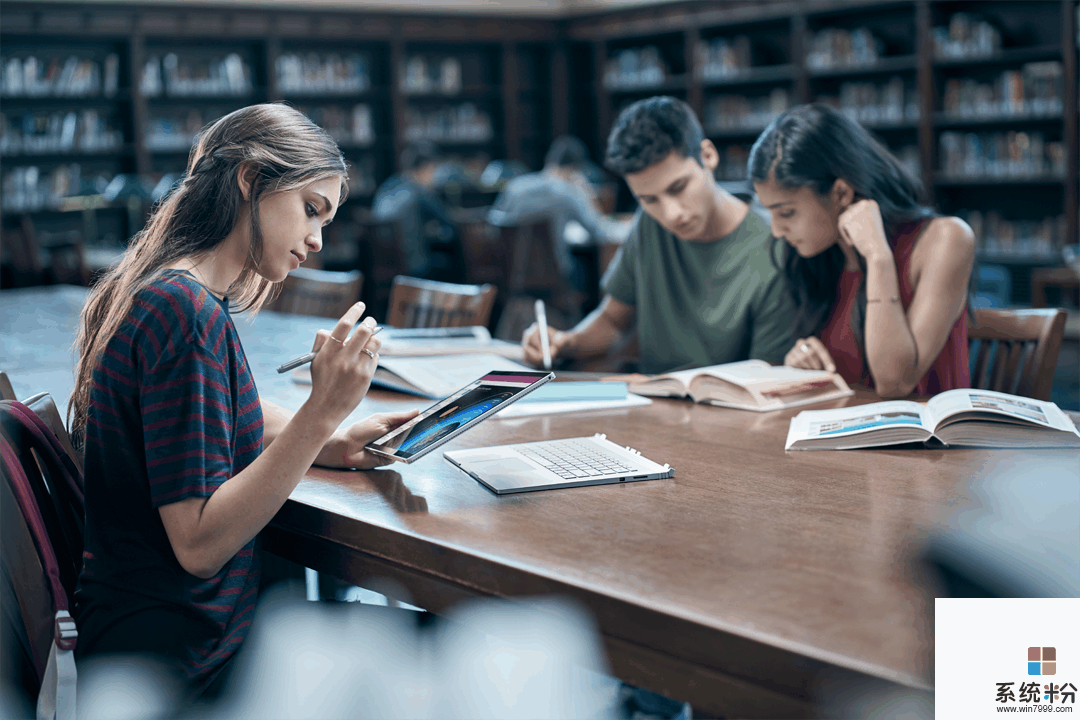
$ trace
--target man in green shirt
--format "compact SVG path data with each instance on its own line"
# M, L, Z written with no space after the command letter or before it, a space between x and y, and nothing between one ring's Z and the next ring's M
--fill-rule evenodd
M633 103L620 114L608 138L606 167L623 176L640 205L631 236L613 260L601 283L605 296L599 307L568 333L549 328L551 357L589 358L605 354L636 324L639 341L639 370L652 374L684 367L697 367L755 358L779 364L796 339L790 318L794 317L793 300L771 255L779 244L771 241L769 225L743 202L718 186L713 175L720 157L713 143L703 137L702 128L688 105L671 97L655 97ZM543 359L538 328L534 324L523 336L526 361L539 365Z

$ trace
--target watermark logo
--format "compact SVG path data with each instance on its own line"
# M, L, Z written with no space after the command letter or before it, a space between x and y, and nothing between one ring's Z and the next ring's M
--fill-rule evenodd
M1028 675L1056 675L1057 659L1056 647L1028 647Z

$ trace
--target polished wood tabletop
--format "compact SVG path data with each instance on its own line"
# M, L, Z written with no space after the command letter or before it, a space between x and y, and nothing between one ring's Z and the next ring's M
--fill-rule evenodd
M928 620L932 599L910 571L910 561L931 529L968 501L967 483L1020 453L961 449L887 449L835 452L784 452L784 439L795 410L760 414L656 398L652 405L612 411L488 420L443 447L449 449L606 433L609 439L676 468L672 479L496 496L434 452L413 464L366 472L312 468L264 534L268 550L360 585L384 577L401 584L414 604L438 612L461 600L481 596L526 603L531 596L558 593L583 603L596 618L615 676L727 717L813 717L824 690L855 685L921 693L931 691L933 646ZM305 402L309 389L274 371L282 361L309 350L316 328L332 328L333 321L263 312L253 320L235 319L261 395L293 410ZM8 370L17 389L59 381L55 368L34 375L32 360L65 333L74 330L72 298L39 290L0 293L0 310L42 302L44 310L16 326L4 319L0 369ZM385 410L427 406L429 401L373 389L350 419ZM813 406L821 409L877 400L863 390L854 397ZM65 401L71 387L44 387Z

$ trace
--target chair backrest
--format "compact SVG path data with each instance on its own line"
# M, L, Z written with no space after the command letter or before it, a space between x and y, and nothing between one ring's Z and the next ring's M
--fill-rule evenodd
M74 448L62 417L51 396L46 392L40 392L26 399L23 403L40 418L57 439L62 449L72 461L80 477L84 474L83 455Z
M4 372L0 371L0 400L16 400L17 397L8 376Z
M398 275L407 273L407 265L404 253L404 242L401 225L393 220L376 220L366 208L357 208L354 213L354 221L358 230L359 258L359 267L365 275L364 300L368 307L368 312L380 317L385 317L393 278Z
M458 228L465 270L465 280L472 284L490 283L499 288L507 289L510 263L510 252L498 229L488 223L487 218L490 206L477 208L455 209L452 214Z
M1066 318L1065 311L1058 309L1038 309L1010 310L975 308L974 320L969 326L968 335L973 363L971 377L972 387L998 391L1043 400L1049 400Z
M334 318L340 318L350 306L359 300L363 281L363 274L357 270L346 272L325 271L302 267L289 273L284 282L281 292L271 305L270 309L278 312Z
M435 327L488 326L497 291L493 285L464 285L439 282L404 276L396 276L393 281L390 297L390 308L387 322L390 326L404 328Z

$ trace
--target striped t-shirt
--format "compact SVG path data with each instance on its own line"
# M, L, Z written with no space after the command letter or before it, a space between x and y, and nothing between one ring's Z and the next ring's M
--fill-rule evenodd
M210 677L236 652L248 631L260 581L256 541L251 541L213 577L205 580L187 573L176 559L157 509L191 497L206 497L252 462L262 450L263 420L260 399L226 304L184 273L168 271L135 296L132 310L108 344L94 372L86 430L85 482L86 518L84 563L76 595L81 645L90 644L139 615L163 618L160 637L131 640L178 660L189 679L196 682Z

